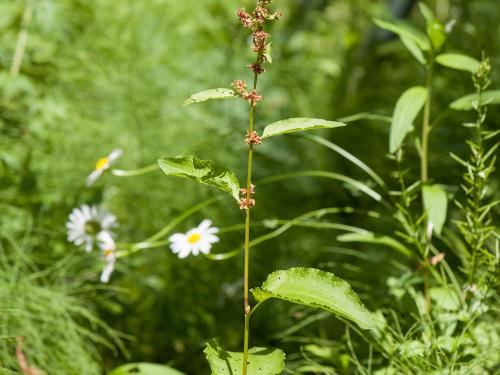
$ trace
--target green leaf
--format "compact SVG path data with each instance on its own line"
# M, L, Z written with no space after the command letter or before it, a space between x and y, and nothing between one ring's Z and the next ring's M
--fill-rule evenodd
M375 24L381 28L385 29L394 33L401 37L405 37L411 40L416 43L419 48L425 51L430 50L430 45L428 40L425 34L416 29L410 25L402 21L390 22L378 19L374 19Z
M381 235L377 235L371 232L367 233L349 233L338 236L337 240L341 242L354 242L369 243L376 244L385 245L394 249L398 251L402 254L410 258L412 254L410 250L398 241L388 236Z
M215 187L232 195L234 199L239 200L239 182L236 176L230 171L226 169L220 171L216 171L211 161L198 159L192 155L181 157L171 157L159 159L158 162L160 167L165 174L175 176L187 178L198 182L204 184Z
M451 103L450 106L452 109L459 110L470 110L474 109L474 104L477 103L477 93L473 93L475 94L470 94L460 98ZM500 90L493 90L489 91L484 91L482 94L482 101L483 105L486 104L500 104Z
M323 119L303 118L290 118L273 123L265 127L262 138L267 138L278 135L282 134L298 132L311 130L323 128L333 128L345 126L346 124L341 122L322 120Z
M447 53L445 54L441 54L436 57L436 61L440 64L449 68L466 71L473 73L477 71L480 65L479 61L469 56L463 54L453 53Z
M212 89L202 91L191 95L183 104L184 107L191 104L196 103L202 102L207 100L228 99L233 99L238 97L233 90L225 88L218 88Z
M449 288L441 287L434 287L429 289L429 293L432 300L441 308L445 310L453 311L457 311L461 309L461 304L460 300L455 291Z
M435 20L435 16L432 10L424 3L423 2L419 2L418 4L421 12L424 17L426 20L427 24L433 23L432 22Z
M390 132L390 152L393 153L397 151L401 146L407 134L414 130L413 123L427 100L427 90L423 87L417 86L406 90L398 100L393 115Z
M276 298L291 302L323 309L348 319L358 324L361 328L368 329L373 328L375 323L371 314L365 307L347 282L330 273L311 268L289 268L291 269L276 271L270 274L267 279L260 288L252 289L252 293L258 302L262 302L270 298Z
M111 371L108 375L184 375L184 374L176 370L166 366L156 364L148 363L131 363L119 367Z
M255 375L281 375L285 367L285 353L279 349L261 348L257 347L249 349L248 364L248 374ZM224 351L215 340L211 340L207 345L204 352L208 361L213 375L242 375L243 352L234 352Z
M434 50L439 51L443 45L446 40L446 35L445 28L443 24L436 20L435 20L427 26L427 33L431 41L434 48Z
M401 40L405 46L410 52L420 63L424 65L426 64L426 60L422 51L414 41L414 40L404 35L400 37Z
M433 229L436 233L440 234L446 219L447 211L447 204L448 202L447 195L443 188L439 185L425 185L422 190L424 209L426 210L428 217L428 221L432 223Z

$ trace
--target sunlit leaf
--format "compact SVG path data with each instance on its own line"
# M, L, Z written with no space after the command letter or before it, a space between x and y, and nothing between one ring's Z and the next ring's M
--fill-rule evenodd
M285 367L285 353L279 349L261 348L257 347L249 349L248 364L248 374L255 375L281 375ZM225 351L218 345L216 341L212 340L207 345L204 351L213 375L242 375L243 352L233 352Z
M381 28L392 32L396 34L401 37L405 37L411 40L416 43L419 48L425 51L430 50L430 44L425 34L416 29L412 26L407 23L400 21L390 22L378 19L374 19L375 24Z
M368 233L349 233L338 236L336 240L343 242L352 242L369 243L376 244L385 245L396 250L407 257L411 257L412 254L410 250L399 242L391 237L383 235L377 235L374 233L370 232Z
M416 86L406 90L398 100L395 108L391 125L390 136L390 152L393 153L400 148L407 134L414 130L413 123L424 105L427 98L427 90L423 87Z
M236 176L230 171L226 169L218 171L216 171L211 161L198 159L192 155L187 156L163 158L158 160L159 166L165 174L175 176L187 178L198 182L204 184L218 188L232 195L237 200L239 200L239 182Z
M310 268L289 268L291 269L276 271L270 274L267 279L260 288L253 289L252 292L257 301L261 302L270 298L276 298L295 303L320 308L326 310L350 320L358 324L361 328L368 329L373 328L375 323L372 315L365 307L347 282L330 273L316 269Z
M474 103L477 103L477 93L467 95L456 100L450 104L450 108L457 110L470 110L474 109ZM490 91L484 91L482 94L482 104L500 104L500 90L492 90Z
M480 65L479 61L469 56L461 54L453 53L448 53L444 54L441 54L436 57L436 61L440 64L449 68L466 71L473 73L477 71Z
M447 195L443 188L439 185L427 185L422 188L423 200L424 207L427 213L428 221L432 223L433 229L436 233L440 234L445 222L447 213L447 204L448 202Z
M289 118L291 119L282 120L271 124L265 127L262 138L267 138L278 135L282 134L298 132L311 130L323 128L333 128L345 126L346 124L341 122L322 120L323 119L303 118Z
M218 88L212 89L202 91L191 95L183 104L184 107L191 104L196 103L202 102L207 100L230 99L238 98L238 97L233 90L225 88Z
M176 370L169 367L157 364L147 363L131 363L119 367L111 371L108 375L184 375L184 374Z

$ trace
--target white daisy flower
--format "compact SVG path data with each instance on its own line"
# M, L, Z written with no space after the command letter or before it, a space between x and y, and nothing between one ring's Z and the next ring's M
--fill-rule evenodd
M123 152L121 149L114 149L109 155L98 160L95 166L95 170L88 176L86 182L87 186L91 186L104 172L105 170L109 169L112 164L118 159L120 158Z
M105 265L103 269L99 280L103 283L108 283L111 275L114 269L115 263L117 258L116 253L116 246L115 242L113 238L108 232L104 231L98 234L98 246L102 249L105 261Z
M84 245L86 252L92 251L98 235L102 232L106 232L112 235L112 229L118 226L117 221L115 216L105 211L100 210L97 206L82 205L78 208L74 208L70 214L68 222L66 223L67 231L67 240L78 246Z
M201 222L199 226L192 229L185 233L176 233L169 237L169 241L171 242L170 247L175 254L178 254L179 258L184 258L191 254L197 256L200 252L208 255L213 243L219 242L219 238L215 235L219 230L219 228L211 227L212 221L207 219Z

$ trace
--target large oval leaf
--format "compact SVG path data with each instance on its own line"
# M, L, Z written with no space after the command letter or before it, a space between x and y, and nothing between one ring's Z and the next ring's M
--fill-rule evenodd
M480 65L479 61L473 58L466 55L454 53L448 53L446 54L441 54L436 57L436 61L440 64L447 67L454 69L466 71L473 73L477 71Z
M447 211L447 205L448 201L446 192L441 186L437 185L425 185L422 190L424 207L427 213L428 222L432 223L432 228L436 233L440 234L446 219Z
M184 375L184 374L176 370L169 367L157 364L147 363L131 363L119 367L111 371L108 375Z
M267 138L278 135L282 134L291 133L310 130L324 128L333 128L345 126L346 124L341 122L322 120L323 119L303 118L289 118L291 119L282 120L271 124L265 127L262 138Z
M460 98L451 103L450 106L452 109L459 110L470 110L474 109L474 103L477 103L477 93L473 93L475 94L470 94ZM489 91L484 91L482 94L482 104L500 104L500 90L491 90Z
M192 155L187 156L163 158L158 160L159 166L165 174L175 176L187 178L198 182L204 184L215 187L229 193L238 201L239 199L239 182L236 176L230 171L226 169L218 171L216 171L211 161L198 159Z
M249 348L248 365L248 374L255 375L281 375L285 367L285 354L281 349L258 348ZM204 351L213 375L242 375L243 352L233 352L225 351L218 345L216 341L212 340L207 345Z
M418 87L413 87L405 91L398 100L394 112L390 132L390 152L393 153L397 151L401 146L407 134L414 129L413 123L424 105L427 98L427 91L425 87L416 86Z
M371 314L365 307L347 282L330 273L316 269L310 268L293 268L286 270L282 270L271 273L261 287L251 290L258 303L270 298L276 298L304 305L320 308L334 313L350 320L357 324L362 328L366 329L373 328L375 323Z
M184 107L191 104L196 103L202 102L207 100L224 99L229 99L238 98L238 97L233 90L225 88L218 88L212 89L202 91L191 95L183 104Z

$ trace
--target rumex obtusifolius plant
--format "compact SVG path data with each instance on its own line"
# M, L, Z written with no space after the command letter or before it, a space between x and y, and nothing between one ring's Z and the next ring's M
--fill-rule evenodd
M235 12L243 26L251 31L251 48L256 60L246 65L253 77L251 85L242 80L235 80L232 84L232 89L224 88L209 89L192 95L183 105L188 105L216 99L234 99L248 101L249 115L248 127L242 134L242 145L246 147L247 165L245 184L241 187L237 175L228 169L216 169L211 161L200 159L192 155L161 158L156 166L150 166L134 171L111 170L116 176L136 176L153 171L159 166L166 175L186 178L225 191L235 202L234 208L244 211L245 223L244 229L243 320L243 349L239 352L227 352L215 341L209 341L205 352L213 374L243 374L262 375L279 374L284 371L285 353L278 349L250 348L250 319L260 305L273 298L327 310L355 323L364 329L374 328L374 319L347 282L329 273L313 268L294 268L272 272L260 288L250 289L251 210L258 206L255 195L258 187L254 185L252 178L255 150L261 143L279 135L319 129L331 129L345 126L345 123L314 118L291 118L275 122L265 127L260 136L257 131L255 116L257 108L264 103L264 97L258 90L259 77L265 73L265 64L272 62L270 34L265 30L269 23L280 19L281 13L270 10L272 0L258 0L251 12L241 9ZM208 253L212 244L220 240L215 235L217 228L210 228L211 222L205 221L185 234L178 233L171 236L168 241L163 239L177 223L209 204L215 203L217 199L211 199L192 208L145 241L129 246L114 242L114 238L101 228L93 234L94 241L103 251L104 257L109 260L100 279L107 281L116 260L146 248L160 247L171 243L172 250L182 258L189 254ZM99 161L87 181L90 186L119 156L116 151ZM252 306L250 297L251 291L256 302ZM343 181L356 185L345 176ZM124 370L117 369L117 374Z

